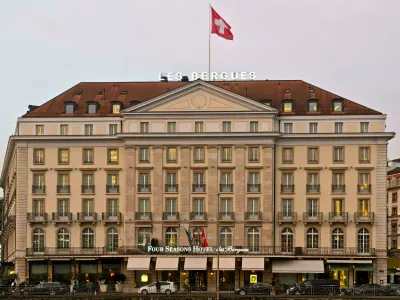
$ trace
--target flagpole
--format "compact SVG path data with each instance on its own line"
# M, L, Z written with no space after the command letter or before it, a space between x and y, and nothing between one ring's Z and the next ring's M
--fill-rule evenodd
M211 65L211 33L211 3L209 3L209 45L208 62L208 81L211 81L210 65Z

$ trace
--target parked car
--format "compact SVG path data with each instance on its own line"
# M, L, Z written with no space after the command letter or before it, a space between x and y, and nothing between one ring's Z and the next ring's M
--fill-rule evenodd
M285 293L285 289L281 286L277 286L273 287L270 283L256 283L256 284L245 286L241 288L235 290L235 294L243 295L252 294L271 295L272 293L273 288L275 288L275 294L278 295L283 294Z
M400 296L400 284L388 284L384 287L387 289L388 293L388 295L395 296L395 295Z
M289 294L294 295L340 295L340 287L339 280L319 279L313 280L306 280L289 288Z
M175 284L174 282L166 281L159 281L160 285L160 293L170 294L178 291L178 289ZM138 293L140 293L144 295L146 295L150 293L157 293L157 291L156 282L154 282L150 284L139 288Z
M344 289L344 294L350 296L352 295L357 296L382 296L390 294L390 289L381 285L377 284L364 284L360 286L353 288L348 288Z
M23 295L61 295L69 292L69 287L59 282L44 282L46 283L41 283L34 286L31 286L20 288L20 294Z

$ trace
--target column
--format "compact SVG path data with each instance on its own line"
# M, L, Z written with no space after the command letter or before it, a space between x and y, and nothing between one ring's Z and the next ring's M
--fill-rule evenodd
M234 205L235 219L234 240L233 242L235 246L246 246L246 239L244 223L244 214L246 210L246 198L247 178L245 166L246 162L246 145L235 145L234 149L235 153L235 160L234 165L235 165L233 181L234 187L234 199L233 197Z
M136 209L135 208L136 203L135 199L136 187L137 180L136 179L136 146L130 146L125 148L125 164L124 168L125 172L125 191L126 195L125 204L125 211L123 211L124 227L124 235L123 246L133 246L137 243L135 234L136 232L134 222Z
M163 203L165 182L163 174L164 151L162 146L153 146L153 164L152 181L151 208L153 221L153 225L152 232L153 238L157 238L160 244L163 240L163 230L161 222L154 222L162 220L162 213L164 209Z

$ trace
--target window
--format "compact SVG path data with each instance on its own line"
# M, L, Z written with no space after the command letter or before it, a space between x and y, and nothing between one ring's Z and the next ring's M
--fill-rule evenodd
M308 218L317 218L318 214L318 199L307 199L307 214Z
M231 185L231 177L232 173L230 172L221 172L221 185L228 187L232 186Z
M282 199L282 214L284 218L290 218L292 217L292 213L293 201L292 199Z
M148 133L149 131L149 122L140 122L140 133Z
M116 124L109 124L109 133L110 135L114 135L118 133L117 131L118 127L118 125Z
M139 212L143 214L151 212L150 211L150 200L146 198L141 198L143 199L139 199Z
M282 155L283 158L282 159L284 164L289 164L293 163L293 148L283 148Z
M82 186L83 184L82 190L86 192L88 192L88 189L91 192L95 192L93 191L94 181L94 175L92 174L83 174L82 177Z
M67 114L73 114L74 112L75 104L73 103L65 103L64 108L64 113Z
M223 121L222 124L222 132L231 132L231 121Z
M249 172L249 184L253 186L258 186L259 184L259 172Z
M69 149L59 149L58 152L59 152L58 155L59 164L68 164L69 162Z
M342 188L344 193L344 173L343 173L336 172L332 174L332 178L333 180L332 184L334 185L334 191L337 190L342 190Z
M259 231L258 229L253 227L254 228L249 228L247 234L247 241L248 247L250 252L256 252L260 251L260 236Z
M318 230L315 228L309 228L307 232L307 248L311 249L315 249L318 248Z
M369 199L359 199L358 204L358 212L360 217L368 217L369 215Z
M259 160L259 147L249 147L249 162L258 162Z
M33 203L33 213L34 217L43 217L44 215L45 210L44 205L44 200L34 200Z
M204 183L205 181L204 177L204 173L196 172L194 172L193 175L193 184L197 187L204 187Z
M397 216L398 214L397 210L397 206L393 206L392 208L392 212L391 215L393 216Z
M369 253L370 249L369 250L370 240L370 235L368 230L364 228L363 228L358 231L358 237L357 241L358 247L358 252L361 254L365 253Z
M293 112L293 102L289 101L285 101L284 103L283 101L283 112Z
M232 160L232 148L230 147L222 147L221 156L221 161L224 162L231 162Z
M293 123L284 123L284 133L290 134L293 133Z
M139 183L141 190L144 190L149 191L148 189L150 185L150 174L148 173L140 173L139 176Z
M112 114L120 114L121 106L121 104L113 104L112 107Z
M94 150L90 148L91 149L83 149L83 164L93 164L94 160Z
M369 127L369 122L361 122L360 125L360 132L363 133L368 133L369 129L368 131Z
M88 108L87 113L90 114L96 114L97 112L97 103L90 103L89 105L88 103Z
M118 186L119 182L118 184L118 174L116 173L108 173L107 176L107 184L109 188L112 188Z
M359 179L358 177L359 182L358 191L360 193L367 193L371 192L370 183L370 174L368 173L359 173Z
M167 147L167 162L177 162L177 148L175 147Z
M203 126L204 128L203 124L204 126L203 122L195 122L195 132L198 133L202 133L203 131Z
M65 228L60 228L57 233L57 248L69 248L70 246L70 236L69 231Z
M319 174L317 173L308 173L307 178L307 192L310 193L314 193L319 192Z
M231 213L232 213L232 199L230 198L221 198L220 209L220 213L223 214L227 215Z
M118 162L118 149L108 149L108 163L111 164L117 164Z
M139 159L140 163L149 163L149 148L147 147L140 147L139 150L140 155Z
M222 228L220 231L220 245L221 247L225 247L232 246L232 232L230 228Z
M334 127L334 132L337 133L343 133L343 122L335 122Z
M272 100L261 100L260 103L266 105L266 106L270 106L271 108L272 104Z
M311 112L318 112L319 108L318 105L318 101L312 100L314 101L308 101L308 111Z
M341 100L334 100L332 103L332 110L335 112L342 112L343 110L343 101Z
M69 135L69 125L60 125L60 134L63 135Z
M176 122L168 122L167 125L167 132L170 133L175 133L176 131Z
M167 228L165 234L165 244L166 246L175 247L177 246L178 237L177 230L174 228Z
M392 192L392 201L393 203L397 203L398 196L397 192Z
M308 150L308 163L318 163L319 161L319 148L315 147L309 147Z
M69 174L68 174L60 173L62 174L58 174L58 188L57 192L60 193L69 193Z
M36 135L40 136L43 135L44 135L44 125L36 125Z
M116 252L118 248L118 241L119 239L118 234L118 230L114 228L109 228L107 231L107 251L114 252Z
M204 228L198 227L197 227L193 229L193 242L194 246L201 246L201 233L203 229Z
M43 229L39 228L36 228L33 232L33 237L32 241L33 245L33 252L44 252L44 233Z
M193 201L193 211L195 215L203 215L204 213L204 199L202 198L194 198Z
M68 217L69 211L69 201L66 199L62 199L58 200L58 216L61 217Z
M247 203L247 212L254 215L258 215L259 211L259 199L257 198L248 198Z
M397 249L397 244L398 246L397 240L392 240L391 243L391 249Z
M88 136L93 135L93 124L85 124L84 129L85 135Z
M250 124L250 132L258 132L258 128L259 124L257 121L251 121Z
M138 231L138 245L143 246L141 247L145 247L150 243L151 237L151 229L149 228L140 228Z
M292 186L293 184L293 174L291 173L283 173L282 176L282 185L287 186Z
M172 188L176 188L177 184L177 174L175 173L167 173L166 179L167 181L166 183L168 187Z
M342 229L338 228L337 228L332 231L332 248L335 249L344 249L344 234Z
M176 215L177 209L177 199L175 198L167 198L165 204L166 205L165 210L167 215Z
M286 253L290 253L293 252L293 231L289 228L285 228L282 230L281 237L281 242L282 252Z
M369 163L370 161L370 148L368 147L360 147L359 150L359 159L360 163Z
M91 199L84 199L82 202L82 212L84 217L89 217L93 216L94 206L93 200Z
M318 123L309 123L309 133L318 133Z
M333 150L333 162L336 163L344 163L344 148L342 147L334 147Z
M82 233L82 248L94 248L94 231L90 228L85 228Z
M44 160L45 156L44 158L45 150L43 149L34 149L34 164L44 164Z
M391 230L389 234L397 234L397 231L398 225L397 221L392 221L391 226Z
M195 147L194 150L194 162L204 162L204 147Z

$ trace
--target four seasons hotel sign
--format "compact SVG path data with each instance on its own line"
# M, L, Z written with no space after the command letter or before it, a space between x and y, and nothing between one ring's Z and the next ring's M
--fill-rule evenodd
M210 72L210 74L207 72L192 72L189 77L187 76L189 80L195 80L199 79L206 80L212 80L210 81L217 80L256 80L256 72ZM181 81L185 75L181 72L177 72L175 73L159 73L159 80L164 81L162 80L175 81Z

